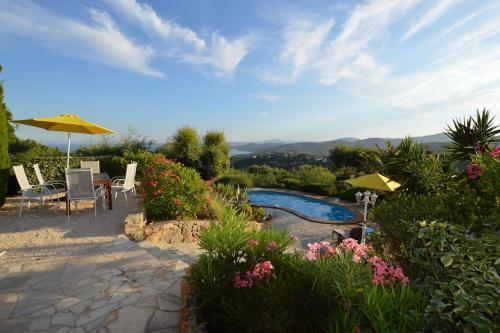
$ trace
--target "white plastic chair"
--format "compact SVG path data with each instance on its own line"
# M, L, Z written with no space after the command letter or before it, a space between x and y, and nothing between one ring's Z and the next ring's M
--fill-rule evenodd
M65 192L65 183L62 181L45 181L42 174L38 164L33 164L34 171L40 186L46 187L48 190L54 194L62 193Z
M41 206L45 203L45 199L48 198L52 201L54 194L46 187L39 185L35 186L30 184L27 177L23 165L13 166L13 167L16 178L20 187L20 192L22 196L19 213L19 216L22 216L24 201L27 200L28 202L28 211L31 205L31 201L38 201L40 205L39 204L39 209L41 209ZM59 198L56 194L56 196L58 204L54 209L57 216L57 209L59 205Z
M81 169L66 169L67 198L69 206L73 200L76 206L78 201L94 201L94 220L97 216L97 199L102 198L103 211L105 209L104 188L102 185L96 188L94 187L93 180L93 171L89 168ZM68 222L70 209L68 209Z
M125 200L127 208L128 204L127 192L131 192L135 196L135 179L137 167L137 163L132 163L127 165L126 174L124 178L115 179L112 184L111 188L113 193L115 193L115 200L119 193L123 193Z
M82 161L84 160L80 161L80 167L83 169L89 168L91 169L93 174L100 173L100 164L98 160L96 161Z

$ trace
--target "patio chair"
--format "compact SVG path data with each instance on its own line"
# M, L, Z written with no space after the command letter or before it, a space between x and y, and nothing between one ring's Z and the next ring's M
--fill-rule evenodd
M96 161L82 161L84 160L80 161L80 167L83 169L89 168L91 169L93 174L100 173L100 164L98 160Z
M88 168L83 169L66 169L67 198L69 206L73 200L76 206L78 201L93 201L94 205L94 220L97 216L97 200L102 197L102 205L105 210L105 193L104 188L102 185L96 188L94 186L92 169ZM69 208L68 211L68 222L69 220Z
M45 181L42 174L38 164L33 164L34 171L40 186L46 187L48 190L55 194L61 193L65 192L65 185L64 181Z
M51 192L48 188L40 185L31 185L28 180L23 165L13 166L13 167L16 178L20 187L20 192L22 196L20 205L19 216L22 216L24 201L27 200L28 202L28 211L31 205L31 201L39 201L39 210L41 208L47 198L52 201L53 197L56 193ZM58 206L53 207L56 215L57 215L57 210ZM57 200L59 205L59 196L56 195Z
M135 178L137 167L137 163L132 163L127 165L126 173L125 178L119 178L114 180L111 187L112 192L115 193L115 198L117 198L118 194L123 192L126 204L128 208L128 202L127 193L129 192L135 195Z
M349 234L349 238L352 238L358 241L358 243L361 243L362 239L363 228L361 227L356 227L352 229L351 229Z

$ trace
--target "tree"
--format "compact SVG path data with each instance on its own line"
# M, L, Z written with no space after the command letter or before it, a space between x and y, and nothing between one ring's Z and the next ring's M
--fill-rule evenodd
M167 156L175 159L179 162L186 166L191 167L197 168L199 166L199 162L202 152L202 148L201 144L200 139L195 129L191 127L185 126L186 127L179 128L176 133L173 137L171 141L167 145Z
M12 134L11 127L8 121L10 120L10 114L3 99L3 85L0 81L0 206L4 204L7 187L7 181L10 169L10 161L8 152L10 135ZM0 65L0 74L3 68Z
M491 150L491 145L497 141L496 136L500 133L500 129L498 125L494 125L494 117L490 117L489 110L483 109L480 113L477 109L475 117L471 116L462 120L453 120L453 127L448 125L444 133L453 141L445 147L450 151L451 158L457 162L460 162L470 160L470 155L480 152Z
M226 140L223 132L213 131L209 131L204 135L200 169L205 179L211 179L218 178L228 170L230 166L230 157L229 159L230 148Z

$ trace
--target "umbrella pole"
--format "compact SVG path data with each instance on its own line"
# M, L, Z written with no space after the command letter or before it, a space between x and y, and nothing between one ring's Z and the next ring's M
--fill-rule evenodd
M70 132L68 132L68 137L67 154L67 169L69 169L70 152L70 145L71 141L70 136Z

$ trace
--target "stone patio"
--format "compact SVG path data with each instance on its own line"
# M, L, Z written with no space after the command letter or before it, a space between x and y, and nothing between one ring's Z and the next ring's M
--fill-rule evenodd
M105 223L116 223L117 218L125 215L128 210L118 201L113 211L101 212L97 220L93 220L93 212L85 211L73 216L69 224L62 214L56 217L48 210L35 210L19 218L8 205L0 213L0 233L3 237L0 244L0 252L6 251L6 255L0 257L0 332L161 332L177 332L180 313L180 284L186 268L195 261L200 251L195 243L173 244L160 247L147 243L136 243L125 238L121 232L109 232L102 238L98 237L99 229L115 230ZM62 239L53 239L55 246L38 244L36 237L52 231ZM22 237L9 243L8 233Z

